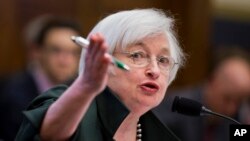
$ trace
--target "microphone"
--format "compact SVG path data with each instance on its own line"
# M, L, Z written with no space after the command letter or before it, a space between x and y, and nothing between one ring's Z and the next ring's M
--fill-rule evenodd
M213 115L224 118L225 119L232 121L238 124L242 124L241 123L227 116L214 112L209 109L208 109L200 103L196 101L190 99L184 98L183 97L179 98L177 95L174 99L174 101L172 107L172 112L177 112L185 115L194 116L212 115Z

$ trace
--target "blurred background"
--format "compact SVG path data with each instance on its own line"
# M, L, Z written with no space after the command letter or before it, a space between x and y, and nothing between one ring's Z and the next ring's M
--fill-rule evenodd
M176 87L190 85L198 83L203 80L207 72L210 54L220 48L225 47L237 46L247 51L250 50L249 36L250 30L250 0L164 0L121 0L117 1L101 0L17 0L10 0L6 1L0 0L0 7L0 76L5 76L25 68L27 61L25 47L23 38L23 30L26 24L39 15L50 14L69 17L78 20L83 27L84 38L91 29L101 18L110 13L124 9L143 8L147 8L154 7L163 9L171 13L176 18L176 27L182 47L187 54L187 62L184 69L182 69L172 87Z

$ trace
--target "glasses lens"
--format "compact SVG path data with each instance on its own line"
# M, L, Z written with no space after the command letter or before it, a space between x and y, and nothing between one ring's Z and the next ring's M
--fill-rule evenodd
M122 52L123 54L127 54L128 60L128 62L124 62L131 67L140 68L140 67L144 67L150 64L152 60L150 56L145 53L141 51L136 51L132 52ZM157 63L162 72L167 73L172 69L175 63L173 58L167 56L164 56L156 58Z
M161 67L163 70L168 71L171 69L172 69L172 68L174 64L174 60L170 57L162 57L158 59L157 59L159 67Z

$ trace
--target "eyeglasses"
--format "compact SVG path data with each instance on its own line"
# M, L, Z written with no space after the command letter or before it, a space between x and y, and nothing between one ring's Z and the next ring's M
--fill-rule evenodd
M144 67L150 64L151 62L152 61L150 56L144 52L142 51L135 51L131 52L114 52L117 53L127 54L127 56L129 59L129 64L133 65L135 67ZM163 72L168 72L172 70L175 64L176 65L179 63L176 63L172 57L168 56L159 56L161 57L157 57L156 60L159 67Z

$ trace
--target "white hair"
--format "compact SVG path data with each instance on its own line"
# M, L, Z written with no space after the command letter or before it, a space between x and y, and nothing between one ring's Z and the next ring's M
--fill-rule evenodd
M101 33L105 38L108 45L108 52L112 55L116 47L126 48L128 46L147 37L148 37L160 34L165 34L169 42L170 54L178 65L173 68L170 73L169 83L171 83L174 79L180 66L182 66L184 61L184 55L175 36L173 29L173 24L174 20L170 17L166 16L164 12L158 9L152 9L139 9L123 11L113 14L105 18L98 23L92 30L89 34L87 38L91 35L97 33ZM80 73L84 70L85 54L86 52L83 50L81 55L79 71Z

